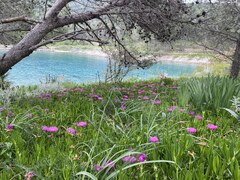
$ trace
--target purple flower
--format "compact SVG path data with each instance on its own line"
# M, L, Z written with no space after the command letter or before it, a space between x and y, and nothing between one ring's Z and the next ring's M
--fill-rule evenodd
M49 132L57 132L58 130L58 128L54 126L50 127L46 126L42 126L42 128L40 128L44 131Z
M195 112L191 111L189 111L189 115L194 116L195 114Z
M152 100L150 101L157 105L161 104L161 101L159 100Z
M168 112L170 113L174 110L172 108L168 108Z
M143 98L144 100L148 100L150 98L148 96L144 96Z
M195 118L201 120L203 117L199 115L196 115Z
M103 100L103 97L100 97L99 95L98 100Z
M122 104L120 108L123 110L127 109L125 108L127 107L123 105Z
M133 156L125 156L125 158L124 156L122 160L125 162L129 162L132 163L136 162L137 159Z
M211 130L215 130L219 127L213 124L209 124L208 123L207 128Z
M139 162L144 162L145 161L147 157L146 154L140 154L138 157Z
M57 94L56 96L58 97L62 97L62 94Z
M149 141L153 143L159 142L158 137L154 136L152 137L151 138L150 136Z
M98 171L100 171L104 168L99 165L97 163L95 166L95 170Z
M69 133L72 135L76 135L74 134L76 133L74 128L68 128L67 131Z
M47 131L48 129L48 127L47 126L43 126L40 128L44 131Z
M6 129L4 130L8 131L12 131L13 129L13 125L11 124L7 124L6 127Z
M4 106L3 108L2 106L0 109L0 112L5 110Z
M79 127L83 127L87 126L87 122L78 122L76 125Z
M190 128L187 128L187 132L191 134L192 134L196 133L196 129L192 127L188 127Z

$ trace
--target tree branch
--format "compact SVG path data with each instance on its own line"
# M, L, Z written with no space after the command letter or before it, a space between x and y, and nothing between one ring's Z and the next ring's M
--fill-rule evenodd
M19 17L15 17L3 19L0 20L0 24L4 24L16 22L22 21L23 22L32 23L30 24L36 23L40 23L40 22L33 19L28 18L24 16L17 16Z

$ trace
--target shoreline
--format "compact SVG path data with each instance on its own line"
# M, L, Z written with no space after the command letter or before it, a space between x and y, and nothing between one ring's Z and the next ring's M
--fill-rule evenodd
M165 63L167 62L172 63L176 63L180 64L181 63L205 65L211 63L209 58L205 57L206 58L200 57L194 57L190 58L185 55L182 55L180 54L176 56L175 54L171 55L170 54L166 54L164 55L155 57L156 61L159 62ZM94 56L103 57L107 58L108 56L107 54L102 51L102 50L97 48L95 49L84 49L72 48L64 50L63 49L59 49L55 47L51 47L47 48L46 47L42 47L38 49L37 48L36 52L48 52L67 53L72 53L85 55L90 56ZM10 46L6 47L2 45L0 45L0 50L8 50L12 47Z

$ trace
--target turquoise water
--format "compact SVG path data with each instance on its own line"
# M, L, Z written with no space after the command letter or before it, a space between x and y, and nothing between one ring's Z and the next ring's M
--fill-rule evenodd
M45 82L46 77L50 75L53 76L64 77L64 80L79 83L86 83L95 82L99 80L99 76L103 81L104 74L106 70L107 64L107 60L103 57L91 56L87 56L79 54L68 53L62 52L39 52L34 53L17 64L9 71L9 75L7 79L11 81L15 85L27 85L40 84L41 81ZM132 71L127 78L131 78L146 79L154 77L159 77L160 74L164 74L171 77L178 77L182 75L189 75L193 73L197 65L191 64L182 64L164 63L162 64L156 64L149 68L144 70L141 69Z

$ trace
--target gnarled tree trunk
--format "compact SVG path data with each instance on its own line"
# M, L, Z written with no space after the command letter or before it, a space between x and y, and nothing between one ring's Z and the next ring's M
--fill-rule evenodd
M240 70L240 39L238 39L234 55L232 64L231 65L230 76L233 78L237 78L239 74Z

